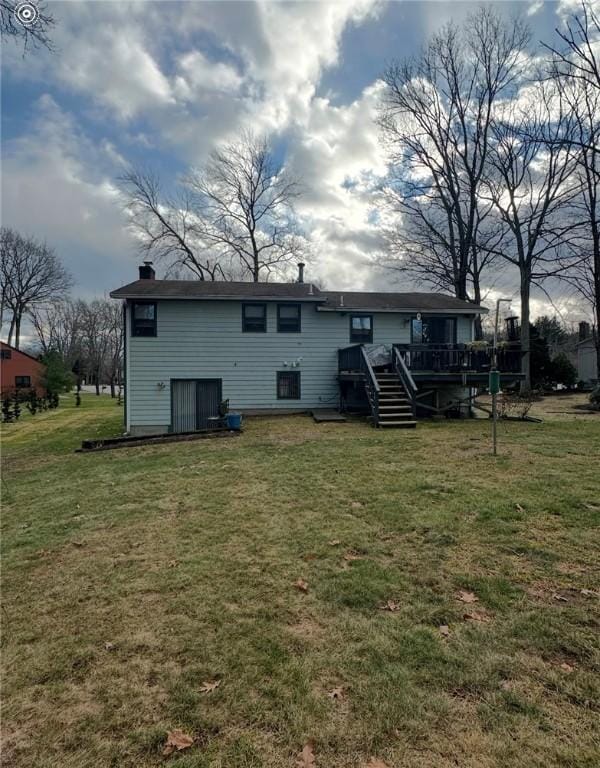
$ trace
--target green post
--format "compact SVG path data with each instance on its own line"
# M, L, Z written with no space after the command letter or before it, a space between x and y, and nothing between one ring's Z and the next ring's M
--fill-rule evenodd
M500 390L500 372L496 370L491 370L489 373L489 392L493 395L497 395Z

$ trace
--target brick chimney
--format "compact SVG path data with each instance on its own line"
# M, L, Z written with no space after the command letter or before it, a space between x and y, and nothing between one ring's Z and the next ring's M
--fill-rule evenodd
M143 265L139 265L139 280L155 280L155 271L152 265L152 261L144 261Z
M579 323L578 340L583 341L590 337L590 323L583 321Z
M300 283L304 283L304 272L305 264L301 262L297 264L298 268L298 278L297 282Z

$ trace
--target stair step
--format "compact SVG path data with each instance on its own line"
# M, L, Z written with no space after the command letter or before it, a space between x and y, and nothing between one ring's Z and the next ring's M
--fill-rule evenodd
M379 420L385 419L386 421L405 420L412 420L412 412L394 412L390 413L379 413Z
M416 428L417 422L413 420L409 421L393 421L379 422L379 428Z
M402 405L398 406L397 405L393 406L388 406L390 407L380 406L379 409L379 415L387 415L399 413L400 414L412 414L412 409L410 405Z

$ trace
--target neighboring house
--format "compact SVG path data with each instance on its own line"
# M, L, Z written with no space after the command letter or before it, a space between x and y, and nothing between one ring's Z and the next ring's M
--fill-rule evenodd
M428 411L470 410L468 399L472 388L486 382L490 361L489 350L470 349L476 317L487 310L449 296L431 293L382 293L322 291L301 279L294 283L261 283L157 280L150 262L140 268L140 279L111 293L111 297L124 300L126 421L127 431L134 434L186 431L204 427L217 415L220 400L228 400L231 409L250 414L367 407L376 426L413 426L417 406ZM509 360L508 352L502 353L505 367L518 372L521 355Z
M597 357L597 350L594 338L591 331L589 323L581 322L579 325L579 341L577 345L577 362L578 380L583 382L588 385L595 384L598 380Z
M46 391L43 384L46 369L45 365L32 356L0 341L0 384L2 396L20 390L28 390L35 389L39 397L46 395Z

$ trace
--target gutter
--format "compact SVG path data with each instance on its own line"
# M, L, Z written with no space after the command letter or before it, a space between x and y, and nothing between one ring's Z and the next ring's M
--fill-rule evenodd
M487 314L490 311L486 308L473 305L474 306L462 309L451 308L453 309L424 309L421 307L409 308L395 308L391 309L387 308L367 307L353 307L349 306L335 307L318 307L317 312L327 312L347 314L348 313L361 313L365 314L372 313L382 313L411 314L420 313L425 316L434 315L446 315L450 314L465 315Z

